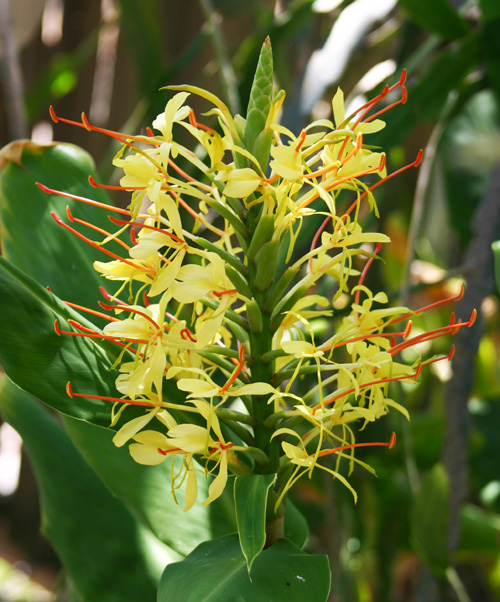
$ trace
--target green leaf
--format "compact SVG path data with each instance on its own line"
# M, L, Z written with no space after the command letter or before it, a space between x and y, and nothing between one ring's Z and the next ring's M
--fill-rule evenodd
M299 548L303 548L309 535L309 530L307 522L304 516L298 508L293 503L289 498L286 502L284 524L284 529L285 537L295 543Z
M448 0L401 0L400 3L410 18L427 31L435 33L448 40L454 40L460 38L468 32L469 28L466 22L454 9Z
M105 210L74 200L45 193L35 185L39 182L51 188L104 203L111 204L103 190L92 188L88 181L89 174L96 177L94 165L89 155L78 147L67 144L40 146L28 141L11 143L0 152L0 222L2 226L2 252L5 257L44 286L50 286L51 290L61 298L95 309L100 309L97 303L100 296L98 289L103 280L93 267L93 261L105 258L103 254L78 238L55 222L51 215L51 210L64 218L67 205L74 216L108 230L110 226ZM77 226L92 239L94 233L83 227ZM96 239L103 239L103 235L96 235Z
M248 574L237 535L229 535L200 545L184 561L167 566L161 578L157 602L228 602L262 602L269 599L275 602L326 602L329 593L331 576L326 555L307 555L287 539L281 539L260 554L253 565L251 579Z
M469 504L465 504L461 510L460 539L458 548L455 554L458 560L465 557L474 556L474 560L477 560L477 554L489 555L495 561L498 557L500 543L500 515L496 513L486 511L480 507Z
M165 564L180 557L158 541L131 510L113 496L77 452L61 425L29 395L19 389L4 377L0 389L0 410L3 416L21 435L35 471L41 494L42 528L55 547L78 593L80 602L153 602L160 576Z
M441 53L430 65L417 84L409 89L407 102L404 106L400 106L391 111L391 117L386 126L381 132L373 136L373 143L386 148L395 146L405 141L417 125L437 119L441 114L449 98L451 91L460 90L467 85L466 79L471 70L477 67L480 61L480 42L478 34L474 33L457 42L452 48Z
M226 494L208 506L202 506L201 502L207 497L209 482L199 475L198 482L198 501L187 513L183 513L185 502L183 487L176 491L177 505L172 495L171 488L170 461L156 466L145 466L137 464L131 457L126 448L118 448L112 443L113 432L72 418L63 417L64 424L74 443L90 465L115 496L127 502L143 519L157 537L181 555L186 555L202 542L234 530L233 510Z
M414 547L422 559L435 574L444 575L449 564L449 557L447 545L447 527L449 514L448 499L448 479L444 467L440 464L436 464L433 469L426 474L421 482L419 492L416 496L412 519Z
M61 330L72 330L66 319L73 318L84 324L88 324L85 319L62 303L59 299L5 259L0 256L0 365L11 380L40 400L62 413L106 427L110 424L111 403L98 399L71 399L66 392L66 382L71 381L74 391L89 395L116 396L115 379L117 374L109 371L113 358L112 348L108 343L79 337L57 335L54 329L54 320L58 318Z
M482 37L483 53L491 86L495 93L498 101L500 102L500 38L498 34L500 26L500 5L498 0L480 0L479 3L483 25Z
M500 241L495 241L492 245L493 255L494 253L495 276L496 283L498 291L500 292Z
M164 67L167 62L165 38L162 26L163 19L160 10L159 2L143 2L139 3L135 0L120 0L121 10L121 26L127 42L127 49L135 62L136 73L139 80L141 95L149 95L157 90L165 80L160 79L164 73Z
M242 551L247 563L248 572L250 573L253 562L263 549L266 541L265 523L268 492L276 478L275 474L262 475L256 474L236 478L234 486L234 496L238 534Z

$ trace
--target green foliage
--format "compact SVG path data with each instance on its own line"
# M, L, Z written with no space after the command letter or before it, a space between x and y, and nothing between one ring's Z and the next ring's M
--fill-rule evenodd
M263 549L266 541L266 512L268 493L275 480L275 475L251 475L240 477L236 477L234 487L235 510L241 549L246 560L249 574L251 573L252 564Z
M309 558L301 550L311 529L307 551L328 551L336 562L333 594L342 602L391 602L411 540L420 560L443 576L450 561L475 564L489 579L492 598L500 593L493 568L498 560L498 498L486 504L485 489L497 483L498 419L498 309L485 315L486 346L477 356L472 395L488 394L481 413L474 412L470 448L470 498L491 511L467 504L462 511L460 547L452 557L446 551L447 487L441 467L425 472L439 461L447 418L442 409L445 385L426 375L414 389L394 392L395 399L409 408L412 418L409 438L400 423L389 419L381 439L394 428L399 441L389 460L379 463L377 484L367 482L355 469L361 500L355 508L317 478L299 484L297 506L286 504L285 536L297 546L293 553L288 541L260 552L261 516L242 504L248 525L237 527L230 495L207 507L196 505L185 520L183 492L175 505L169 493L170 464L144 468L131 461L127 451L113 446L109 401L70 399L64 390L68 374L75 392L90 395L115 395L115 373L107 371L117 355L106 343L55 335L54 319L67 331L69 318L92 328L105 324L98 316L83 316L60 302L60 298L96 309L100 279L91 264L103 254L78 240L51 220L50 210L62 215L77 202L43 193L34 182L110 203L106 194L89 186L87 176L96 174L88 156L75 146L38 147L24 144L14 154L4 151L0 185L1 246L5 259L0 261L0 363L4 371L30 393L63 414L64 430L28 395L5 381L0 396L0 411L23 435L41 486L46 527L82 600L154 600L161 564L194 553L166 570L159 600L198 600L186 590L196 569L206 570L207 580L196 577L207 599L238 599L239 592L257 592L267 567ZM454 10L449 0L400 0L384 27L371 32L355 49L349 49L345 73L330 86L371 93L356 86L370 68L392 58L396 66L395 81L403 67L408 67L408 103L393 111L376 143L387 147L390 169L404 166L436 131L437 146L426 150L434 159L419 185L425 212L414 248L425 270L416 272L418 301L432 302L445 293L445 284L427 289L425 268L439 270L430 280L441 280L446 270L461 275L475 210L491 183L491 168L498 160L498 122L488 116L497 109L500 96L499 1L476 0ZM237 83L242 107L250 96L249 120L237 119L240 135L266 171L270 145L269 132L262 132L272 96L271 62L262 41L269 33L273 42L275 80L287 91L290 107L280 120L297 135L303 125L299 80L314 50L319 50L340 13L357 3L344 1L334 12L318 14L312 1L286 2L277 16L271 3L214 1L228 53L227 62ZM199 6L186 4L186 21L173 20L169 3L121 0L119 23L121 30L116 83L111 110L113 128L130 116L130 130L138 131L161 111L168 96L156 93L161 85L188 82L221 89L219 57L213 58L214 32L191 17ZM64 44L37 52L53 58L26 83L30 126L51 102L68 102L66 116L88 109L92 66L100 25L95 22L76 51ZM416 178L414 170L387 185L380 202L396 248L393 256L383 257L390 269L390 286L399 287ZM297 273L275 273L275 248L262 249L270 261L260 261L262 282L276 279L264 310L279 314L308 291L298 290L284 303L277 305ZM282 594L280 578L276 578L276 601L326 599L324 558L319 581L325 586L316 596L289 598L289 590L300 593L301 582L291 581ZM253 236L249 254L253 258L271 238L273 224L265 217L253 223L263 236ZM248 282L236 255L226 272L238 291L250 297ZM236 534L207 544L203 542L238 530L245 535L248 557L254 559L250 589L246 563ZM100 211L79 203L78 217L107 229L109 224ZM296 252L308 253L309 224L304 222ZM220 573L203 562L202 551L222 558ZM413 504L411 522L407 513L418 473L425 475ZM82 513L82 530L74 546L75 512ZM500 290L500 243L495 243L496 278ZM262 314L255 311L252 318L254 333L261 334ZM82 550L97 563L78 563L75 555ZM226 584L230 559L238 570ZM230 213L231 223L243 226L242 217ZM182 45L172 34L182 24ZM377 273L377 287L383 288L383 269ZM251 79L261 51L258 77ZM25 63L33 62L33 50L25 54ZM134 416L134 409L127 408L124 419ZM207 482L197 482L206 497Z
M177 554L158 541L131 510L114 497L83 459L58 421L26 393L3 377L0 391L0 409L4 417L21 435L36 473L41 495L42 528L53 544L67 569L81 602L122 602L153 601L163 565L179 558Z
M423 29L437 34L448 40L454 40L459 38L466 34L469 29L465 20L459 16L448 0L401 0L401 4L404 9L412 20L419 24Z
M178 602L216 602L223 600L230 602L261 602L265 599L293 602L326 601L330 586L327 556L310 555L303 552L287 539L280 539L272 546L263 551L255 560L250 577L247 572L246 561L241 551L237 535L230 535L225 537L201 544L182 562L169 565L163 573L158 594L158 602L166 602L174 599ZM196 574L196 581L191 577Z
M449 515L448 504L448 483L446 471L442 465L438 464L425 475L420 485L419 492L416 497L413 512L413 539L415 547L423 560L430 567L432 571L439 575L444 575L449 563L446 534Z

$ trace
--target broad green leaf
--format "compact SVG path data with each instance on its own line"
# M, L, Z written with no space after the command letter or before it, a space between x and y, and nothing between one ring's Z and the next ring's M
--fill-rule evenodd
M81 602L153 602L160 577L165 564L178 559L179 555L157 540L133 512L111 494L79 454L61 425L29 395L16 387L4 375L0 389L0 410L3 416L21 435L35 471L41 495L42 529L53 544L66 568Z
M74 443L90 465L115 496L122 499L135 509L158 538L180 554L185 555L201 542L235 530L234 513L227 493L210 505L202 507L201 503L207 496L209 482L200 476L198 480L198 501L187 513L183 512L185 499L183 486L176 493L177 505L172 495L171 488L170 461L157 466L145 466L137 464L131 457L126 447L116 448L112 441L114 432L71 418L63 417L64 424Z
M325 602L328 596L331 577L327 557L322 555L310 555L302 551L287 539L281 539L261 553L255 561L252 570L251 581L247 571L246 561L241 552L238 536L234 534L201 544L183 561L167 566L161 578L157 602L262 602L269 600L276 602Z
M448 503L448 481L446 472L442 464L436 464L433 469L426 474L421 482L419 492L416 497L413 512L413 540L416 550L422 559L435 574L444 575L449 563L449 557L447 545L447 528L449 512Z
M249 574L253 563L264 547L266 539L266 533L265 529L267 500L269 488L273 485L276 474L260 475L256 474L236 478L234 486L234 496L238 534L242 552L246 559Z
M457 13L448 0L400 0L401 5L407 13L409 17L423 28L430 32L435 33L449 40L454 40L461 37L467 33L469 28L465 20Z
M71 199L45 193L36 186L37 181L51 188L110 204L108 197L103 190L92 188L88 181L89 174L95 177L95 168L89 155L78 147L67 144L40 146L28 141L20 141L11 144L0 151L0 221L2 228L2 252L5 257L44 286L49 286L54 293L62 299L99 310L97 303L100 297L98 286L106 283L93 268L93 260L106 260L107 257L56 223L51 215L52 210L71 225L66 216L67 205L75 217L105 229L116 228L108 221L106 210ZM101 240L105 237L81 225L72 224L89 238Z
M66 383L71 380L73 391L90 395L116 396L115 375L109 371L114 353L107 343L73 336L58 336L54 329L54 320L58 318L61 330L73 330L66 320L71 317L86 325L85 319L62 303L59 299L5 259L0 256L0 365L12 381L48 405L65 414L103 426L109 426L111 413L111 403L97 399L70 398L66 392Z

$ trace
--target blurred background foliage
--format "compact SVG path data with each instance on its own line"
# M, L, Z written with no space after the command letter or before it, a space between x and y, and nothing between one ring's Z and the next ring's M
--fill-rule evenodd
M307 549L328 553L333 573L332 602L431 602L445 600L484 602L500 600L500 444L499 305L494 283L491 243L500 237L500 2L496 0L17 0L0 0L1 77L0 138L2 145L23 136L45 144L54 138L79 145L91 152L104 180L117 179L109 163L115 149L107 138L62 124L53 126L47 110L51 103L59 115L78 120L82 110L96 126L132 132L143 131L163 108L170 94L160 87L184 82L204 87L220 95L235 112L244 112L260 46L267 35L272 38L276 83L288 94L282 122L297 133L310 118L330 117L332 96L339 85L353 108L398 79L403 68L408 70L408 102L392 110L375 143L385 148L392 172L413 161L421 147L425 153L423 163L377 189L381 218L363 217L373 227L390 234L392 243L370 275L374 290L386 290L394 301L420 307L457 291L462 280L468 284L464 298L451 310L466 320L475 306L480 314L476 327L459 331L453 363L435 363L414 387L394 386L393 397L411 411L411 423L395 415L370 430L369 439L387 440L391 430L398 433L398 446L390 453L370 453L370 463L376 467L378 478L356 471L352 477L361 497L356 507L346 490L320 475L300 483L294 499L311 526ZM31 572L50 589L58 589L57 600L70 599L57 574L57 560L37 534L37 501L32 470L23 455L18 480L12 432L2 425L0 447L3 480L0 513L0 555L8 562ZM34 593L11 594L4 587L12 570L0 573L0 601L52 600ZM434 329L448 320L450 307L427 315L420 327ZM439 341L434 352L448 354L450 341Z

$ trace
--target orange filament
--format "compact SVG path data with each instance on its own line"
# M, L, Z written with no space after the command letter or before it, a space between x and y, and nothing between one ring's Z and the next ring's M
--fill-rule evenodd
M402 87L402 95L401 99L395 102L374 114L369 116L364 122L367 123L376 118L400 104L405 104L407 100L407 89L404 87Z
M128 225L151 230L164 234L169 237L181 244L185 244L183 240L178 237L174 234L166 230L139 222L134 221L120 220L111 216L107 217L116 225Z
M122 191L126 190L129 191L133 190L135 191L144 190L148 187L144 186L138 187L123 187L119 185L110 185L98 184L92 176L90 175L88 178L89 183L93 188L97 188L109 190Z
M127 347L117 339L113 337L105 335L96 331L93 331L83 326L74 320L70 319L68 321L71 325L77 329L81 330L81 332L61 331L57 318L54 323L54 330L58 336L64 335L77 337L98 339L102 340L106 340L123 347ZM145 341L146 344L149 341ZM134 342L139 342L137 341L131 341Z
M211 456L219 451L225 451L235 446L235 442L230 442L225 444L219 441L217 443L217 447L214 447L208 451Z
M93 131L102 133L119 141L127 145L127 140L134 140L143 143L151 143L146 136L134 136L122 134L118 132L95 126L91 124L83 111L81 117L81 122L67 119L56 115L54 108L50 105L49 112L52 119L55 123L61 122L85 129L90 132Z
M212 292L216 297L220 298L225 295L237 294L237 289L228 289L221 292L213 291Z
M68 301L64 301L65 304L80 311L86 312L105 319L109 321L120 321L119 319L108 315L103 313Z
M103 203L75 195L53 189L50 188L38 182L35 184L44 192L68 198L92 205L101 208L119 213L130 216L131 212L127 210Z
M387 350L391 355L394 355L402 350L413 346L419 343L429 341L443 336L449 334L454 335L461 327L471 327L475 322L477 315L477 311L474 309L469 320L465 322L454 322L454 318L448 325L422 334L400 343Z
M299 137L299 140L295 149L296 152L299 152L304 142L307 135L307 132L303 129Z
M381 242L377 243L373 254L368 260L363 270L358 282L358 286L360 287L362 286L367 273L369 268L373 262L376 256L379 252L381 248ZM359 301L361 290L362 289L358 288L355 295L354 303L359 305Z
M450 303L455 301L459 301L462 299L465 292L465 285L462 283L460 292L456 295L446 298L440 300L432 303L419 309L394 319L387 324L389 326L416 315L423 313L447 303ZM454 314L451 314L450 319L452 318L455 319Z
M415 160L415 161L395 171L388 175L384 178L370 186L368 190L371 192L376 188L396 176L403 172L412 167L417 167L420 165L423 155L423 151L420 149ZM364 191L359 198L354 201L351 205L344 213L341 220L345 222L348 215L354 210L361 200L367 196L367 191ZM323 229L331 218L327 218L322 226ZM336 228L337 231L340 227L340 224Z
M103 247L94 241L86 237L73 228L63 222L59 216L54 212L52 210L51 214L54 220L60 225L91 246L99 250L105 254L134 268L141 271L151 272L151 268L147 268L139 264L134 263L114 253Z
M389 443L381 442L371 442L359 443L337 447L332 449L324 450L320 451L317 455L317 457L324 457L336 453L351 449L362 447L367 447L384 446L389 448L387 449L391 449L395 446L396 440L396 435L393 431Z
M159 333L161 330L158 324L149 316L145 313L135 308L130 307L120 303L116 305L105 304L100 300L99 305L108 311L112 311L114 309L118 309L121 311L127 311L135 314L140 316L144 318L152 324Z
M85 226L106 236L107 237L112 237L111 233L93 224L75 217L72 215L69 205L66 208L66 213L68 218L71 222L75 222ZM131 247L117 237L112 239L122 246L125 250L129 251Z
M126 404L147 407L157 407L154 403L143 401L139 401L119 398L107 396L103 396L84 394L75 393L72 389L71 383L69 380L66 386L66 391L69 397L73 399L73 398L78 397L91 399L95 399Z
M220 394L226 393L235 381L243 369L245 365L245 346L242 344L239 350L239 362L228 381L226 383L220 390Z
M412 324L410 320L403 332L389 333L377 332L373 332L366 334L361 335L357 337L336 343L333 345L326 345L317 349L324 352L332 349L336 349L343 346L354 343L358 341L363 341L372 338L392 338L400 336L400 337L407 338L411 330Z
M324 189L328 192L341 184L357 179L365 175L383 170L385 166L385 155L382 155L379 165L370 169L354 174L339 179L329 186ZM303 202L298 206L298 210L301 210L309 205L320 196L317 192Z
M188 340L192 342L196 342L197 340L188 328L185 328L180 331L180 333L182 338L186 340Z
M171 448L167 450L161 449L162 448L157 448L157 452L161 454L162 455L166 456L170 453L177 453L179 452L184 453L188 453L186 452L180 448Z
M211 128L198 122L197 122L194 110L192 108L189 114L189 121L192 126L198 129L200 129L208 132L214 135L217 133Z
M372 381L371 382L359 385L358 389L354 387L343 392L337 394L330 398L325 398L322 403L316 405L313 409L313 414L327 405L329 405L337 400L356 392L356 390L360 390L372 387L373 386L384 384L395 381L407 380L411 379L416 380L420 375L422 365L419 363L414 374L404 375L397 377L386 378Z

